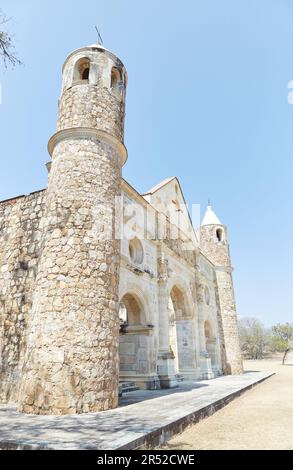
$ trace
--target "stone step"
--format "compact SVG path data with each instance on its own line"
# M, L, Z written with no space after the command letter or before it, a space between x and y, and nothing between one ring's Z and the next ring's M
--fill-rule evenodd
M136 386L135 382L120 382L119 387L119 396L121 397L123 394L136 391L139 390L139 387Z
M176 374L175 375L176 379L179 383L180 382L184 381L184 378L182 374L178 373Z
M131 381L126 381L128 382L120 382L119 385L122 389L134 386L136 386L135 382Z

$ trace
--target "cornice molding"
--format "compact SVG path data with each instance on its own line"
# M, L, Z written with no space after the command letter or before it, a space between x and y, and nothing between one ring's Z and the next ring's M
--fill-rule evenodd
M223 272L232 273L234 269L233 267L229 266L215 266L215 271L218 272Z
M73 128L70 128L58 131L51 137L48 143L48 151L51 157L52 157L53 152L56 145L64 140L71 139L92 139L96 140L103 141L112 146L119 155L121 159L122 165L124 165L128 157L127 150L123 143L118 140L117 138L103 130L93 128L81 127L77 127Z

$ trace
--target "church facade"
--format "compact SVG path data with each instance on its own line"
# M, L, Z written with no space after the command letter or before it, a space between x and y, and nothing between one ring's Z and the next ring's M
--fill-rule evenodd
M153 389L177 387L181 380L211 379L222 374L239 374L243 371L239 342L227 227L221 223L210 205L199 228L195 232L177 177L169 178L144 194L139 194L122 176L122 168L127 158L127 151L124 144L124 125L127 72L120 59L101 45L93 45L75 51L68 56L63 67L61 94L56 132L49 141L48 189L0 202L0 398L3 403L16 402L20 412L39 414L64 414L93 412L114 408L118 405L119 383L130 383L140 388Z

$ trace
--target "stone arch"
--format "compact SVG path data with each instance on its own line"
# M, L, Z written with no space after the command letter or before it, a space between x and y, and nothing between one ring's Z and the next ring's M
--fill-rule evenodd
M170 292L170 298L173 305L174 313L175 313L175 317L177 320L180 319L185 318L187 317L186 300L183 292L180 288L175 285Z
M84 57L77 60L74 66L73 77L73 84L80 83L88 83L89 79L90 67L90 59L86 57Z
M207 319L204 323L204 330L206 346L206 350L211 360L211 364L213 368L214 367L217 366L218 362L217 357L217 344L214 326L213 326L211 321Z
M185 286L181 281L174 279L170 285L169 296L169 302L168 306L169 312L169 330L170 346L175 358L175 369L177 373L188 376L191 371L195 369L196 365L195 337L194 324L194 306L189 286Z
M211 339L215 336L213 336L213 331L210 323L207 319L204 323L205 337L205 338L210 339Z
M174 277L172 277L172 278L169 282L168 287L168 291L171 295L172 290L175 288L181 292L183 299L184 310L185 316L190 318L194 317L195 311L195 300L191 292L190 286L182 281L182 279L178 276Z
M143 304L141 300L137 295L130 292L128 292L120 299L120 319L122 319L121 310L124 310L127 314L123 313L125 316L125 322L129 325L145 325L145 312Z
M125 287L120 295L120 330L119 345L120 367L120 381L125 382L131 381L141 388L152 388L150 377L155 371L154 359L152 359L153 351L153 327L149 323L150 314L149 311L149 302L146 296L138 286L134 283Z
M112 91L117 94L120 95L122 95L124 86L122 77L120 69L114 66L111 70L111 84L110 86Z
M215 237L217 242L220 243L224 243L225 241L225 233L223 227L217 227L215 230Z
M124 296L128 294L133 296L137 301L141 307L141 311L143 312L143 324L151 324L152 322L151 314L151 310L150 306L151 304L149 296L136 282L127 282L123 289L120 289L119 296L120 302Z

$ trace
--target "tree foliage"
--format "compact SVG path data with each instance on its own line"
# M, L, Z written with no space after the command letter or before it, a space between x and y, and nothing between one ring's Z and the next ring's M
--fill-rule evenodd
M248 359L262 359L269 353L270 349L270 336L269 332L260 321L255 318L250 317L246 317L239 320L239 332L241 349L244 356Z
M273 349L278 352L284 353L282 362L284 365L287 355L291 349L293 349L293 323L286 323L284 324L278 324L272 327L272 341Z
M266 356L278 352L283 353L282 363L284 364L288 353L292 349L293 351L293 323L278 324L267 330L262 323L258 319L251 317L246 317L239 320L239 333L241 350L245 358L250 359L262 359Z
M4 63L4 65L7 69L8 65L13 67L16 65L21 64L21 61L17 58L15 54L15 50L13 44L13 36L6 30L6 26L10 19L6 17L0 9L0 56Z

